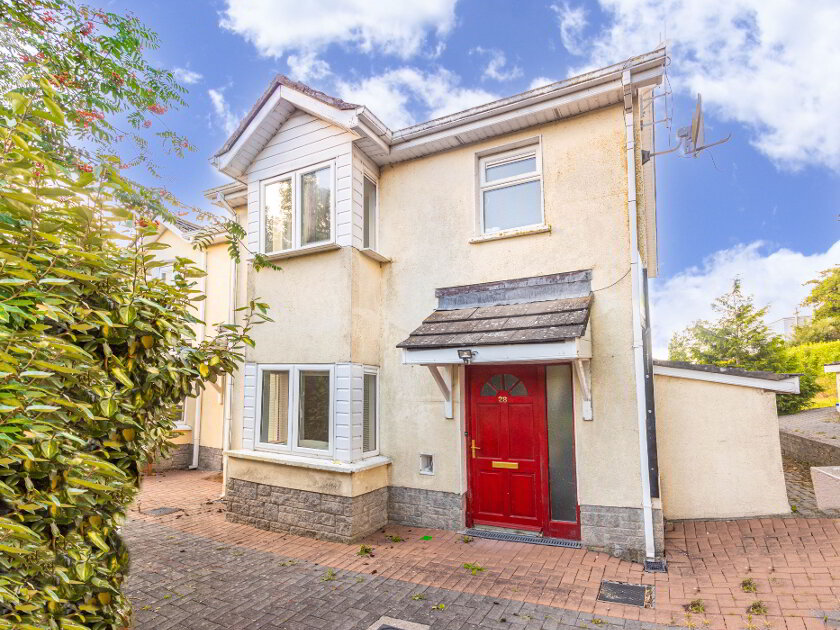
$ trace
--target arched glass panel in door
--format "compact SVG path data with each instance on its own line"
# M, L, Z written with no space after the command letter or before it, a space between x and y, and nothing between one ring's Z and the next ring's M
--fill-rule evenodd
M480 392L480 396L495 396L501 391L505 391L512 396L528 396L528 391L524 384L519 378L511 374L507 373L505 374L496 374L490 377L483 385Z

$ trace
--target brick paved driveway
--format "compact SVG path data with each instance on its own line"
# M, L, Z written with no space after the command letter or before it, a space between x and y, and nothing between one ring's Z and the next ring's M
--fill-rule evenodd
M560 628L636 629L665 625L734 630L810 630L840 626L840 520L820 517L671 523L665 535L669 574L644 574L638 565L593 552L477 539L465 544L455 532L389 526L386 533L407 539L392 543L381 531L364 542L374 548L373 558L359 557L357 547L268 532L225 521L222 505L214 502L222 486L205 472L175 472L147 479L123 531L134 558L126 588L134 603L137 628L283 628L289 630L364 630L383 614L451 630L556 630ZM655 585L655 607L645 608L596 602L601 579ZM760 599L769 613L748 617L746 608ZM685 606L697 598L703 601L705 613L686 614ZM181 512L156 517L150 511L163 506L183 508ZM739 584L748 577L756 581L757 593L744 593ZM474 576L462 566L474 562L485 569Z

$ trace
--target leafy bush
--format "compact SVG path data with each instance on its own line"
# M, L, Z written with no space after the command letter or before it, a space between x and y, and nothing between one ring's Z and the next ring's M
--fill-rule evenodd
M259 322L266 306L253 302L244 309L242 326L226 325L215 339L196 342L194 301L200 299L195 279L204 273L187 259L177 258L171 283L149 278L155 265L152 240L158 216L172 219L169 194L145 188L121 174L126 165L105 147L119 142L120 134L101 112L124 112L133 126L143 128L143 111L160 112L180 100L170 75L147 66L140 51L156 41L135 19L87 11L66 0L0 0L0 87L0 308L0 628L115 629L130 625L130 605L120 590L130 559L117 530L137 489L140 465L167 443L181 399L195 395L204 382L235 369L253 322ZM232 251L238 254L235 230L231 235ZM160 138L181 142L168 130Z
M793 360L795 367L794 371L810 375L823 392L817 395L813 402L813 406L831 406L837 401L835 387L835 375L824 371L824 364L840 361L840 341L828 341L830 342L810 343L789 347L786 352Z

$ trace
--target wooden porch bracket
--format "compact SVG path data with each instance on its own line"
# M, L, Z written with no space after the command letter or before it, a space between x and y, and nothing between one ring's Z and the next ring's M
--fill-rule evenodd
M591 396L591 372L589 359L577 359L574 361L575 369L583 395L582 408L584 421L589 421L593 420L593 414Z
M454 369L454 365L446 365L442 366L434 365L426 365L438 386L444 398L444 417L450 419L454 418L452 388Z

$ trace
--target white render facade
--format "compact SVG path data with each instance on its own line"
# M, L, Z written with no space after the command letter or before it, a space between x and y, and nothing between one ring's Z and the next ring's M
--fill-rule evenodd
M268 255L281 269L255 272L249 259L237 266L235 292L238 305L257 298L268 303L273 322L257 327L241 373L234 379L230 411L223 433L228 518L260 527L349 543L390 522L438 528L506 527L569 540L641 561L662 556L663 516L652 401L653 366L643 347L649 323L644 307L647 275L657 275L654 160L642 162L642 150L653 148L651 89L662 81L666 51L660 49L620 64L410 128L391 132L366 107L346 103L279 76L212 161L235 181L204 193L210 201L235 212L246 229L248 249Z

